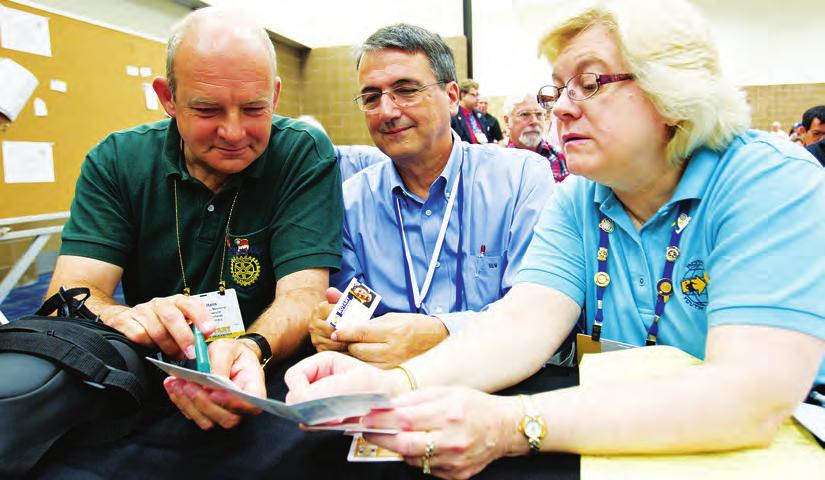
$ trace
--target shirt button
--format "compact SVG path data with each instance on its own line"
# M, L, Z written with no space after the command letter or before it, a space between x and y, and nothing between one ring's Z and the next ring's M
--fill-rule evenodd
M215 209L214 205L210 204L207 208L207 211L211 213L211 211L212 213Z
M442 307L436 307L434 311L435 311L435 313L439 314L443 312L443 311Z
M640 286L644 286L646 282L644 277L639 277L639 284Z
M424 212L426 216L430 216L432 215L432 211L428 209Z
M437 261L435 265L435 268L439 268L440 266L440 262Z

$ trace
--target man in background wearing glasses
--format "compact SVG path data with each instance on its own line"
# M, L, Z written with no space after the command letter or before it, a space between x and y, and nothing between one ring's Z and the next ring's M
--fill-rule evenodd
M508 144L508 148L516 148L534 151L546 158L550 163L554 180L558 183L564 180L569 174L563 153L556 149L545 140L549 113L537 103L535 91L528 93L523 92L508 98L505 104L505 121L508 125L510 131Z
M450 108L459 102L453 54L440 36L415 26L400 24L379 29L361 47L357 63L360 94L353 100L362 111L374 143L393 161L370 166L344 182L345 215L342 269L329 282L341 290L355 276L384 296L373 319L360 325L340 326L335 332L325 321L341 292L330 288L310 324L310 333L317 350L338 350L380 367L390 368L431 348L461 328L470 315L502 297L509 290L541 210L554 187L549 166L543 158L533 152L464 143L450 126Z

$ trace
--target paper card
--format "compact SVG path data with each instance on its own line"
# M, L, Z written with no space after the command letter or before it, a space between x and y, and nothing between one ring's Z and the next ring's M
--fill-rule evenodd
M361 322L369 320L380 302L381 296L364 284L353 278L345 289L326 321L335 328L343 324Z
M27 142L4 141L2 145L4 178L6 183L46 183L55 181L52 144L44 142Z
M244 333L245 329L235 289L227 289L223 295L216 291L193 296L204 304L212 316L213 321L216 323L216 329L213 333L207 340L207 343L220 338L234 338Z
M67 83L63 81L54 79L53 78L50 82L50 89L57 92L66 93L67 91Z
M48 115L47 107L45 101L40 98L35 98L33 102L35 116L44 117Z
M822 441L825 442L825 407L818 406L806 403L802 403L793 413L793 417L801 424Z
M139 68L136 66L131 65L127 65L126 68L126 72L128 76L138 77L139 73Z
M140 67L140 76L143 77L148 77L152 76L152 69L149 67Z
M39 82L33 74L21 65L8 58L1 58L0 63L0 83L2 83L2 88L0 88L0 113L8 117L11 122L15 120L33 93Z
M147 110L159 110L159 105L158 98L151 84L144 83L143 88L145 103Z
M374 444L363 439L362 434L356 434L353 438L347 458L348 462L398 462L403 461L403 457L397 453Z
M49 25L49 18L18 10L0 6L2 10L0 17L0 47L45 56L51 56L51 51Z
M351 422L346 423L341 423L326 425L317 425L305 426L305 431L343 431L345 435L356 435L362 433L395 434L400 433L400 430L396 429L392 429L374 428L366 427L359 423Z

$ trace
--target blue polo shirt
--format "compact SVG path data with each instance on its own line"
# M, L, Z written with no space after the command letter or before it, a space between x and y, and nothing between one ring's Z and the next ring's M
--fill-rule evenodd
M691 221L683 232L672 276L675 294L669 300L659 326L658 343L675 346L699 358L704 358L707 333L709 327L732 324L763 325L798 331L825 339L825 254L825 172L810 154L790 142L780 142L761 132L751 131L735 138L723 152L700 147L691 158L672 198L637 231L611 189L581 177L566 179L543 213L516 282L532 282L559 290L583 307L587 333L591 333L596 309L596 286L593 279L597 271L600 212L613 221L616 229L610 234L607 268L611 280L604 294L602 337L643 346L656 304L656 282L662 276L667 248L680 201L689 203ZM825 364L821 366L817 383L825 382Z
M407 190L392 161L380 162L357 173L343 184L345 209L342 268L330 278L330 284L343 290L352 277L359 277L383 297L375 316L390 312L415 312L410 300L411 292L407 277L396 202L400 208L418 287L422 286L450 195L457 195L430 289L421 307L421 313L438 316L452 333L458 330L478 311L500 298L510 289L533 234L533 228L555 186L548 162L538 154L526 150L506 149L493 145L469 145L453 133L453 147L445 168L430 188L426 201ZM459 171L462 177L459 191L451 191Z

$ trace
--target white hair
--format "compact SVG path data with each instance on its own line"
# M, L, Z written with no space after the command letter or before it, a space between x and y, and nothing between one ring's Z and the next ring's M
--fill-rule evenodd
M694 7L684 0L626 0L609 2L604 0L581 0L567 5L575 10L560 14L560 20L541 41L540 50L552 63L566 45L582 32L594 26L606 27L616 40L624 60L638 85L673 129L673 136L667 146L667 159L674 164L679 164L702 145L721 150L750 125L750 110L744 93L725 77L720 69L718 52L710 33L709 24Z

